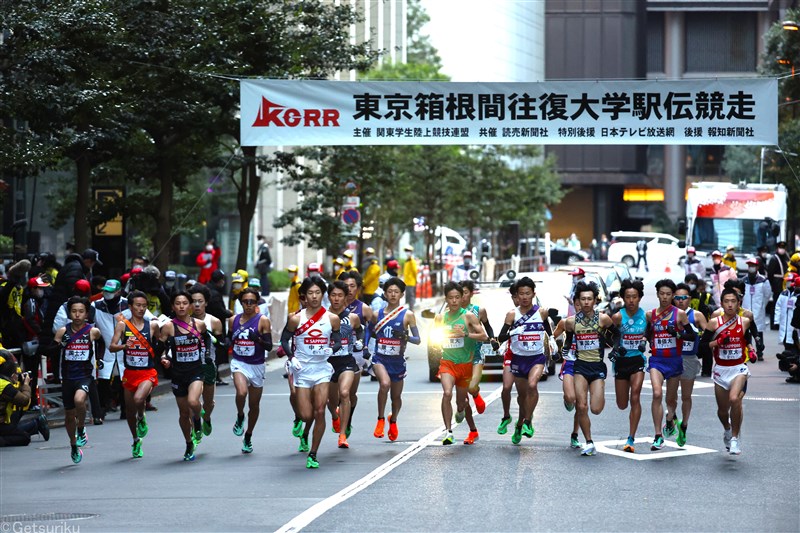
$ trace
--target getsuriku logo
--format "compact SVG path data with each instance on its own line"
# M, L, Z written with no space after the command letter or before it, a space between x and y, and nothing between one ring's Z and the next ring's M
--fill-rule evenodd
M339 127L340 112L336 109L300 109L292 108L275 103L262 96L262 100L257 117L252 127L267 127L271 126L282 127L296 127L301 125L305 127Z

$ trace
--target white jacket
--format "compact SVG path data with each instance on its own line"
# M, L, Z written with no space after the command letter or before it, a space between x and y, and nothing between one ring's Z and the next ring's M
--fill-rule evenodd
M755 282L751 284L749 276L744 277L744 282L745 286L742 307L751 310L753 313L755 321L759 331L762 332L768 327L766 309L767 305L772 295L771 287L767 280L764 276L757 274L755 278Z
M779 342L790 344L794 344L792 336L793 329L791 325L792 318L798 299L798 293L790 290L785 290L779 294L776 304L774 317L775 321L779 326Z

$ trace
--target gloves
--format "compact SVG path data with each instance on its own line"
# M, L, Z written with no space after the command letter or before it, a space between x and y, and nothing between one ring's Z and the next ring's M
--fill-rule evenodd
M298 359L296 357L292 357L289 361L290 367L293 371L298 371L302 370L302 366Z
M643 354L645 353L647 346L647 342L646 340L642 340L639 344L637 350Z
M364 348L362 354L363 359L366 361L370 359L371 355L371 354L368 349L369 348Z
M96 366L98 370L102 370L104 367L104 362L102 359L98 359L97 361L96 359Z
M206 355L204 359L204 363L207 365L212 365L214 364L214 360L210 355Z
M674 325L673 324L669 324L666 329L667 333L668 333L672 336L677 336L677 331Z
M491 344L493 350L496 352L498 351L500 347L500 343L495 339L494 338L490 340L490 344Z
M615 349L615 350L619 357L620 356L621 357L626 355L627 354L627 350L624 346L620 345Z
M613 364L619 356L620 358L620 354L617 351L616 349L609 351L608 358Z
M353 349L356 352L363 351L364 347L363 341L362 341L358 339L354 342Z

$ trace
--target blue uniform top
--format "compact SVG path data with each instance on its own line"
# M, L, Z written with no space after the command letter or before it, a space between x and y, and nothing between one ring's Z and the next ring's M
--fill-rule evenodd
M696 356L699 350L700 334L692 341L682 341L682 355L687 356ZM689 322L692 326L695 326L695 310L691 308L686 311Z
M624 307L620 311L621 318L620 329L622 335L621 344L627 351L624 357L629 357L644 356L644 353L640 350L640 346L645 337L647 326L646 314L641 308L637 310L633 317L629 317Z
M379 310L375 324L371 325L372 333L371 337L375 340L375 353L381 356L398 357L404 356L407 342L405 336L404 317L407 310L405 308L380 328L380 331L374 331L375 326L381 323L386 315L386 308Z

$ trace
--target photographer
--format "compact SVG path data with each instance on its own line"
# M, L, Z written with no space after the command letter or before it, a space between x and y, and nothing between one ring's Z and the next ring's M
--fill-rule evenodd
M790 373L790 377L785 380L788 383L800 383L800 351L797 346L800 346L800 334L797 329L800 328L800 307L795 306L792 317L790 329L794 329L791 333L794 343L793 347L778 355L778 362L779 370Z
M27 446L30 442L31 437L37 433L41 433L45 441L49 440L49 430L46 418L42 415L22 421L21 420L23 413L30 406L31 398L30 377L29 373L22 373L15 358L10 352L0 349L0 447L13 446Z

